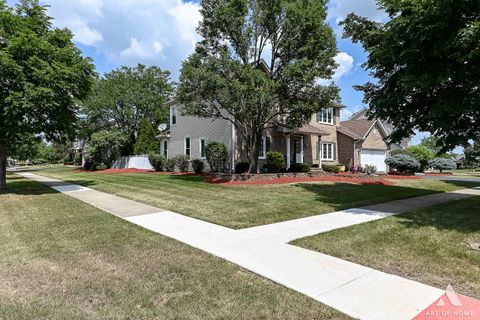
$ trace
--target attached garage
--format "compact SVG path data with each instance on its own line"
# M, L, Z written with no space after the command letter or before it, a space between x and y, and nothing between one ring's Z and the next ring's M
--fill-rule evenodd
M386 151L384 150L366 149L362 149L360 153L361 155L361 164L364 165L372 165L376 166L378 172L386 172L387 168L386 167L385 161L386 157Z

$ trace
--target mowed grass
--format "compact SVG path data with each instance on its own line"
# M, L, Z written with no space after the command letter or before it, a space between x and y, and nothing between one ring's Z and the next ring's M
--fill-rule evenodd
M480 243L480 196L476 196L406 213L381 220L334 231L307 238L294 241L294 244L313 250L351 261L393 274L408 278L440 288L446 288L449 283L455 288L456 292L480 299L480 252L471 249L468 243Z
M8 193L0 195L0 320L39 319L256 319L346 319L349 318L307 297L262 278L225 261L175 241L150 232L34 182L9 176Z
M404 198L419 196L431 193L457 190L462 188L480 185L474 182L437 181L424 179L412 180L398 180L396 186L370 185L361 185L345 183L307 183L280 185L258 185L230 186L207 183L203 177L162 174L107 174L75 171L69 168L54 167L40 170L36 173L82 185L152 205L157 207L225 226L238 229L331 212L347 208L357 207Z

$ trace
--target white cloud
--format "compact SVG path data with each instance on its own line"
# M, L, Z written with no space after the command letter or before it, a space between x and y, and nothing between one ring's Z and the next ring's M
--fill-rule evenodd
M333 82L337 82L344 76L348 74L353 67L354 65L354 60L352 56L345 52L341 52L336 55L334 59L335 61L338 65L333 76L332 75L332 79L323 79L319 80L319 84L323 85L327 85L331 83L333 80Z
M143 63L149 65L157 65L165 69L171 70L174 74L178 74L181 62L193 52L195 44L199 37L195 30L201 18L199 11L199 4L180 0L51 0L43 0L42 4L50 5L49 13L54 19L55 27L68 27L75 35L74 40L81 44L94 47L97 52L105 57L111 65L134 65L138 63Z
M332 0L331 5L329 9L329 18L333 19L337 24L347 16L348 14L353 12L358 15L377 21L383 21L388 18L388 16L385 11L379 8L376 0Z

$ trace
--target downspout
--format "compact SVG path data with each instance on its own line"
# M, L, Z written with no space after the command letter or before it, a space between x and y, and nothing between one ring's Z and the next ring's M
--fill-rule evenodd
M232 141L231 146L231 173L234 173L235 171L236 145L236 130L235 126L232 121L231 126L231 137Z

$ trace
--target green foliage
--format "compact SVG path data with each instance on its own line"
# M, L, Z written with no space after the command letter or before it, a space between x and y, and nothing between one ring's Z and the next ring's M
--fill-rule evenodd
M279 172L285 169L286 166L285 159L284 155L280 152L267 152L266 159L269 172Z
M125 143L126 139L122 133L118 131L108 131L104 130L93 134L90 141L89 153L95 166L96 170L100 164L104 164L109 169L120 155L121 146Z
M149 160L152 166L156 172L160 172L164 170L165 166L166 158L163 156L165 155L155 154L151 154L147 157L149 157Z
M375 174L377 171L377 167L374 165L369 165L367 164L363 166L362 171L363 172L367 174L368 175Z
M192 167L194 171L196 174L200 174L203 173L204 169L204 162L202 160L196 159L192 161Z
M165 162L165 168L167 172L174 172L177 162L175 158L168 158Z
M388 165L392 168L397 170L400 172L416 172L420 167L420 163L414 157L404 154L398 154L386 159L385 162Z
M252 171L256 172L262 133L266 126L276 125L279 117L285 120L284 126L294 128L308 122L313 114L324 108L331 107L339 100L338 89L333 83L329 86L318 85L318 78L330 79L336 66L334 58L337 53L336 42L332 29L326 22L326 0L286 0L278 1L236 0L202 1L201 13L203 17L198 30L202 40L197 44L195 52L183 63L178 94L187 114L208 118L222 118L232 122L243 142L244 157L250 163ZM268 62L263 60L265 56L271 57Z
M87 116L88 130L94 132L100 130L120 130L128 139L122 149L123 155L131 155L134 151L136 137L140 136L141 127L147 121L156 128L159 123L165 122L169 113L164 103L172 93L172 86L169 72L154 66L149 67L140 64L135 67L122 67L107 73L95 83L92 94L83 104L83 111ZM141 146L141 153L158 152L159 148L151 151L149 146Z
M425 170L428 166L429 161L433 159L435 155L433 151L422 145L417 145L419 146L412 146L402 150L396 150L395 153L393 151L392 154L405 154L414 157L420 164L419 172L420 171L421 172L425 171Z
M151 122L147 119L142 119L141 124L140 131L134 146L134 153L137 155L142 155L154 153L158 152L160 149L160 141L156 138L156 134Z
M451 170L456 169L456 164L453 160L449 159L441 158L435 158L429 162L429 165L433 168L437 170L440 170L441 173L443 173L443 170Z
M323 164L322 167L323 171L331 173L335 173L335 174L339 173L339 169L338 165L329 165Z
M465 157L465 166L471 168L475 168L479 166L480 162L480 160L476 158L480 158L480 142L477 141L476 143L470 144L466 147L464 151Z
M208 162L211 172L224 172L227 166L229 155L226 146L222 143L215 142L211 142L206 145L205 149L207 162Z
M311 167L309 164L303 163L293 163L295 164L291 164L290 168L290 172L304 172L302 173L310 172Z
M22 138L26 135L43 134L48 140L53 141L63 133L72 133L75 128L78 101L86 96L91 86L95 70L90 59L84 58L81 52L72 41L73 34L67 29L52 28L51 18L46 15L46 7L39 6L38 1L22 1L14 11L1 0L0 5L0 152L0 190L7 188L5 171L7 154L14 150L17 144L22 144Z
M480 114L478 110L480 95L478 88L480 73L479 63L480 49L479 43L480 35L480 1L476 0L436 1L398 0L379 0L379 5L388 12L390 19L385 23L378 23L351 13L342 23L344 30L344 36L349 37L355 42L360 42L368 54L368 59L364 66L379 80L356 87L365 93L365 103L369 104L372 114L393 124L396 128L392 136L394 142L409 136L416 130L432 133L439 138L438 142L445 150L452 149L458 145L466 145L470 139L476 139L480 134Z
M188 172L190 162L188 157L184 155L179 155L175 157L174 156L175 163L178 168L179 168L180 172Z
M243 174L248 172L250 167L250 163L246 162L240 162L236 164L235 169L235 173L238 174Z

